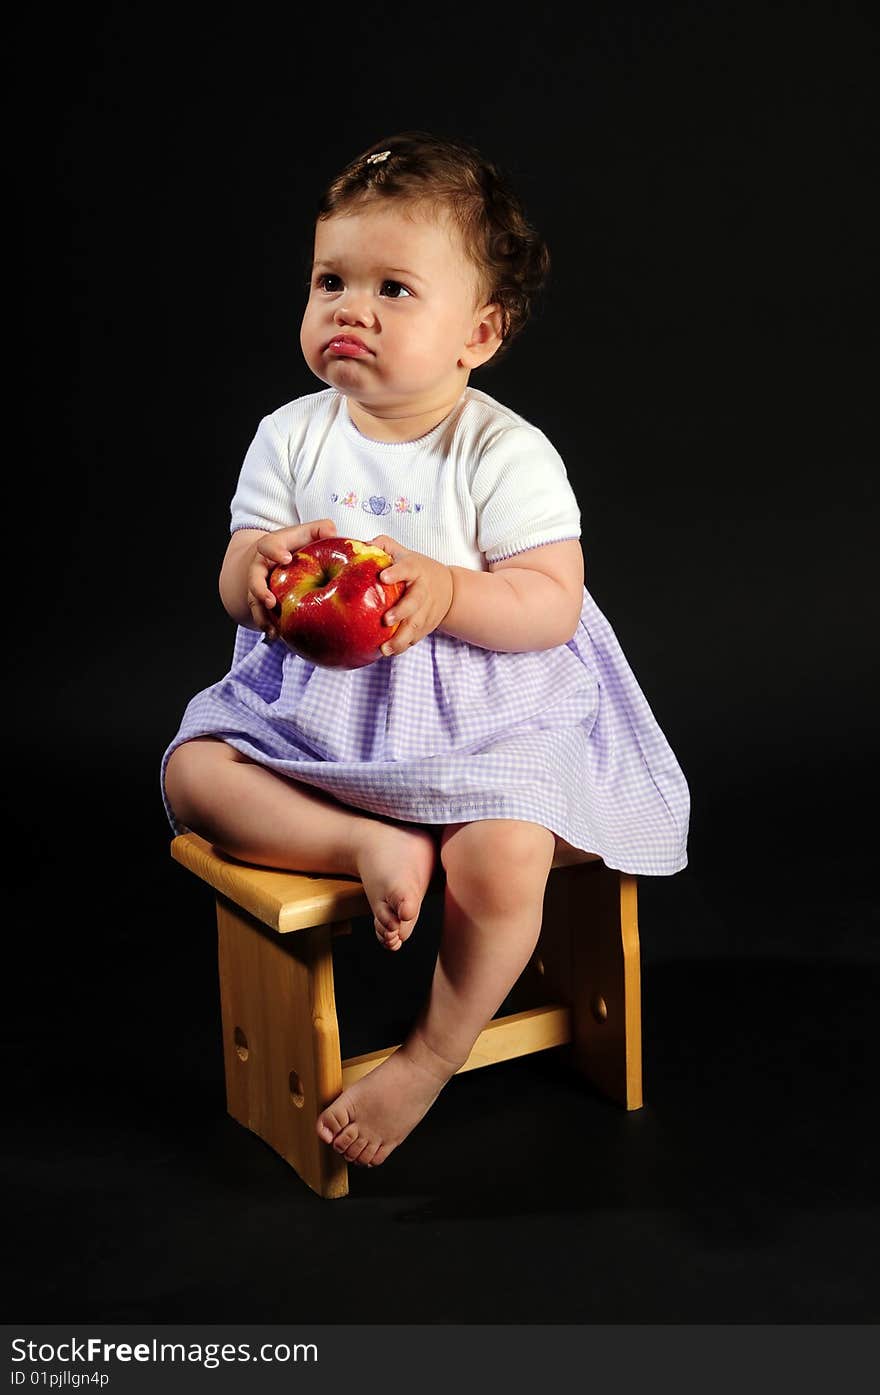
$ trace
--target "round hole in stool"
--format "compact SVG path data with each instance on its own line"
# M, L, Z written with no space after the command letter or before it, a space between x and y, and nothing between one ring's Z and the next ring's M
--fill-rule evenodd
M590 1007L595 1020L600 1024L606 1022L608 1014L606 1002L600 994L594 994L591 1000Z
M299 1108L303 1108L305 1101L305 1097L301 1080L295 1071L291 1071L289 1075L289 1087L291 1100L294 1105Z
M249 1048L246 1036L241 1027L236 1027L234 1031L234 1043L237 1054L242 1061L247 1061L249 1054Z

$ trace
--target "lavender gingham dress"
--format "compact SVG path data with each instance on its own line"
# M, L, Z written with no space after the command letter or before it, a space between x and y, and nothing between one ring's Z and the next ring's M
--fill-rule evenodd
M669 875L685 867L690 795L685 779L605 616L585 588L578 630L567 644L536 652L495 652L435 631L402 653L352 671L319 668L288 651L280 641L267 645L260 634L238 626L231 669L224 677L192 698L161 765L163 799L172 829L182 831L165 793L164 776L168 757L184 740L213 734L264 766L324 791L347 804L397 819L433 825L493 818L524 820L544 825L576 848L599 854L608 867L635 874Z

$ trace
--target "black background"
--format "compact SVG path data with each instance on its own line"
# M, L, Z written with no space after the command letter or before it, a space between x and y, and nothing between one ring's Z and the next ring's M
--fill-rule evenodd
M872 812L876 773L874 427L876 364L876 27L870 7L808 4L542 7L516 16L485 5L431 12L395 4L308 12L257 7L205 14L113 6L19 22L13 37L11 160L20 255L6 270L21 311L7 421L20 497L9 518L13 725L8 731L10 1000L6 1021L14 1164L15 1318L126 1321L861 1321L876 1310L877 1158L869 1123L876 1080L877 935L871 920ZM622 1116L569 1077L553 1053L459 1078L383 1169L353 1176L347 1201L320 1204L270 1151L225 1117L210 893L171 862L157 768L190 696L228 668L234 629L216 594L232 491L260 417L321 385L303 364L298 339L316 196L339 167L370 142L410 126L466 138L505 169L552 249L553 273L540 310L506 359L470 380L544 429L562 453L582 509L587 586L608 617L688 779L693 803L688 869L640 884L647 1107ZM361 1025L375 1036L374 1007L396 1027L426 988L439 908L426 904L422 947L390 966L363 934L339 980Z

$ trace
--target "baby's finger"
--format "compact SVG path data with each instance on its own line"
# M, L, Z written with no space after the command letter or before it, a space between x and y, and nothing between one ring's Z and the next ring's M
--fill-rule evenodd
M279 636L273 620L267 609L263 604L253 593L249 592L248 597L248 606L255 625L263 632L266 639L271 641Z
M378 547L385 551L393 560L400 560L405 555L406 551L396 540L387 535L380 535L371 539L370 545Z
M386 657L390 657L399 652L400 652L400 637L402 629L402 623L394 632L393 636L384 641L381 646L381 653Z
M276 541L282 546L294 551L319 537L336 536L336 528L332 519L326 518L288 526L266 535Z
M276 598L268 586L268 577L275 564L269 564L264 560L256 562L249 570L247 580L249 597L253 597L261 604L270 609L276 605Z
M407 619L412 612L412 605L407 603L406 594L391 605L384 613L382 619L383 624L388 627L392 627L397 624L402 623Z
M257 553L272 566L289 563L292 559L292 552L279 535L269 534L258 542Z
M379 581L383 583L391 583L406 582L409 578L409 573L405 565L402 561L397 561L377 574Z
M302 526L308 529L312 540L322 537L330 537L337 536L337 531L335 523L332 519L327 518L308 523Z
M385 656L389 657L402 652L413 645L420 636L420 626L415 622L415 617L408 617L401 622L393 637L382 644L381 651Z

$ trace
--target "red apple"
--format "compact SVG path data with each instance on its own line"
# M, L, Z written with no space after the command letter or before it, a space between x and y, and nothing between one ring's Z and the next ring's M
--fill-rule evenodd
M351 669L366 666L380 657L380 646L392 636L398 627L382 625L382 617L406 589L403 583L386 584L378 581L378 573L393 564L393 559L380 547L347 537L320 538L298 550L289 563L274 568L267 582L278 603L271 611L280 636L291 650L315 665Z

